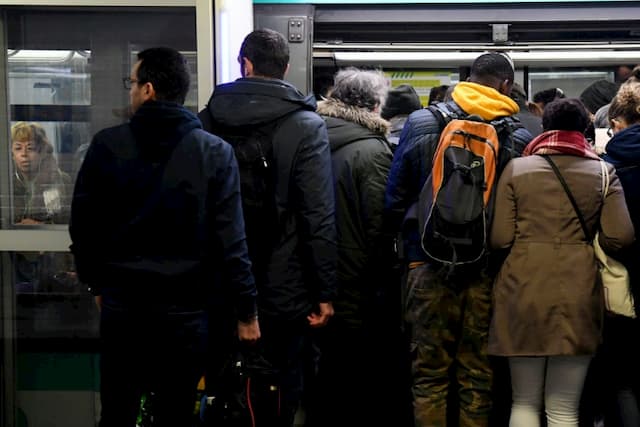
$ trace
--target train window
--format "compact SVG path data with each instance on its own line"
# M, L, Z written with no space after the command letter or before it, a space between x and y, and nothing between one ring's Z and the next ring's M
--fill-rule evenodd
M422 105L426 106L430 104L429 96L431 88L443 85L447 86L458 83L459 79L459 73L457 69L444 69L440 70L385 70L385 74L390 78L392 88L402 84L407 84L413 86L419 96Z
M197 109L197 64L194 8L110 9L106 12L96 12L89 9L71 9L59 8L55 11L15 10L7 11L7 60L11 139L9 148L11 171L12 194L2 200L11 200L13 225L59 224L68 222L70 200L74 179L93 135L102 128L122 123L129 118L128 91L122 87L122 76L127 76L140 51L151 46L170 46L182 51L188 59L192 72L192 86L186 101L188 108ZM181 31L167 31L168 28L181 28ZM139 20L139 13L144 13L145 19Z
M77 279L71 254L63 249L40 250L49 246L37 240L58 233L66 233L75 178L93 135L104 128L120 124L129 120L129 91L123 87L123 78L128 76L139 52L149 47L168 46L181 51L188 60L192 74L190 90L185 105L193 111L197 110L197 74L196 7L0 7L0 16L6 38L0 37L6 51L0 71L6 84L9 117L3 127L7 137L1 139L0 208L3 232L11 233L23 242L1 254L0 261L2 296L10 296L0 308L10 310L8 319L3 317L3 330L13 330L15 352L8 352L12 365L0 365L0 378L6 368L16 380L5 388L13 390L3 408L15 408L16 415L9 418L14 425L95 425L99 414L95 394L98 389L97 362L98 313L91 294ZM7 418L0 409L0 421Z
M592 69L530 69L529 74L529 90L530 98L539 91L551 88L560 88L567 97L578 98L584 89L593 83L599 80L603 80L614 81L614 73L611 69L601 70L590 68Z

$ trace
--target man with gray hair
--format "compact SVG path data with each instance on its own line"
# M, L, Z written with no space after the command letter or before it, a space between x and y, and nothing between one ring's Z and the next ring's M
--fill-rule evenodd
M420 191L432 170L432 160L446 119L436 116L440 112L423 109L411 114L402 133L399 148L395 152L385 196L385 215L393 230L402 231L408 271L406 319L411 342L413 407L416 427L445 427L449 424L465 427L487 427L491 404L492 372L486 350L491 306L491 290L494 256L483 256L478 262L456 267L453 271L427 256L421 245L421 235L417 222L408 215L417 205ZM519 111L517 104L509 96L514 80L514 69L508 57L497 53L488 53L479 56L472 64L469 80L458 83L452 93L453 100L445 104L456 119L476 115L486 122L504 118L507 122L515 124L511 117ZM512 156L520 154L531 136L527 130L521 127L509 132L501 132L496 171L498 175ZM449 390L456 390L459 413L454 420L448 420L447 402ZM457 384L450 384L452 375Z
M389 271L392 258L390 239L386 239L382 232L382 216L384 191L393 153L386 138L391 125L379 115L388 92L389 82L382 72L348 68L339 71L334 78L334 85L326 100L319 102L317 111L326 121L330 142L336 201L336 215L338 258L338 294L334 302L335 314L332 321L322 333L317 392L312 403L317 411L309 410L310 425L318 426L391 425L397 420L398 413L390 402L388 391L393 388L388 381L391 370L399 365L383 357L391 352L378 348L381 342L390 343L388 332L393 325L399 325L386 304L391 304L396 293L389 295L387 291L391 284L384 280Z

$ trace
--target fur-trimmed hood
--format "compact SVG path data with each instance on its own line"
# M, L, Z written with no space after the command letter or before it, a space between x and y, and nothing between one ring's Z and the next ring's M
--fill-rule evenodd
M318 103L317 113L323 116L338 118L346 121L355 123L366 128L372 132L381 136L386 136L389 132L391 126L389 122L381 118L379 114L362 108L351 106L333 98L328 98Z

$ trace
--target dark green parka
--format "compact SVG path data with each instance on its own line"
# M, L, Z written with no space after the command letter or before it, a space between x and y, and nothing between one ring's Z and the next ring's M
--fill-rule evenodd
M384 274L391 262L390 241L382 232L382 214L385 188L392 158L392 152L386 138L390 125L376 113L363 108L353 107L331 98L319 103L317 112L325 119L330 141L336 200L336 219L338 250L338 265L337 270L339 295L335 302L336 315L343 318L350 325L357 326L368 316L381 292L380 274Z

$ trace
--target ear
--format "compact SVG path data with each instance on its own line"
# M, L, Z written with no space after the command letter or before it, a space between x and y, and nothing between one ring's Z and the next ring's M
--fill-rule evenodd
M142 85L141 90L142 95L145 102L149 100L151 100L155 101L156 99L156 93L152 83L151 82L147 82Z
M254 67L252 63L248 58L244 57L242 59L242 64L244 71L244 77L252 77L255 75L254 72Z
M284 76L286 76L288 73L290 68L290 64L287 64L287 66L284 72Z
M499 86L498 91L502 94L509 97L513 86L513 82L507 79L501 82Z

